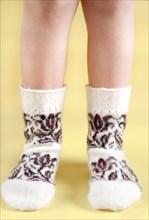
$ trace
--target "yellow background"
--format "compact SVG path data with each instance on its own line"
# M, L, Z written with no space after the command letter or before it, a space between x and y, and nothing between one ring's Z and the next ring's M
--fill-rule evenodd
M87 39L85 24L80 4L71 29L69 45L68 62L65 82L69 87L66 95L63 118L63 148L62 155L57 177L57 188L56 195L52 203L48 207L36 212L21 212L12 209L2 202L1 205L1 219L8 219L68 219L137 219L141 220L148 219L148 148L147 143L148 135L147 131L148 127L148 108L147 104L148 94L148 7L148 1L136 1L135 26L135 51L134 62L131 80L133 88L131 97L130 110L128 117L128 125L125 134L125 151L130 163L138 176L143 187L143 196L141 201L124 211L114 213L106 211L94 211L87 202L86 196L88 189L88 181L89 175L87 163L86 144L87 124L86 115L86 100L85 85L87 82L86 45ZM1 107L2 105L1 115L1 182L7 177L12 169L17 163L22 152L24 142L22 112L18 86L21 81L20 48L20 35L22 12L22 1L4 0L1 3L1 25L1 48L2 52L1 63Z

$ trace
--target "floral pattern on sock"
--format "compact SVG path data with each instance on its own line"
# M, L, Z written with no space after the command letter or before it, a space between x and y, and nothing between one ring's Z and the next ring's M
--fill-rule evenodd
M9 177L9 179L16 179L28 181L41 181L53 184L55 184L54 178L55 178L57 163L57 158L49 156L51 155L47 153L41 153L37 152L39 153L25 154L23 154L18 164L14 170L12 172Z
M96 114L94 115L91 113L89 113L88 116L88 127L89 127L88 131L88 135L87 139L88 149L92 148L96 148L111 149L120 150L122 149L123 139L123 132L125 128L126 124L126 115L124 115L124 114L119 117L115 118L115 117L111 115L107 115L102 117L100 114Z
M97 160L99 161L93 162L91 164L91 178L90 180L91 182L99 180L112 181L124 181L122 180L131 181L137 183L139 186L138 180L136 176L125 160L119 160L112 156L105 158L101 157Z
M52 143L54 142L61 143L62 139L62 135L61 118L61 113L59 112L55 114L50 113L48 116L47 116L43 114L41 115L38 114L38 115L31 116L25 113L24 112L25 129L24 134L26 139L26 143L39 144Z

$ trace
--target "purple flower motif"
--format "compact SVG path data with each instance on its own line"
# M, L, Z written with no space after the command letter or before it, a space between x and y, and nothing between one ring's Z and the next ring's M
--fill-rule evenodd
M101 139L101 144L102 148L106 148L106 144L107 145L109 140L111 136L111 133L107 134L109 135L105 135L101 136L100 141Z
M117 172L115 171L116 172L111 172L109 176L108 175L108 180L116 180L117 178Z
M47 116L43 114L41 115L37 115L31 116L27 114L24 114L24 118L25 124L26 125L24 133L26 140L27 143L29 143L33 142L33 144L40 143L40 144L56 142L60 143L62 138L61 118L61 112L57 112L59 113L53 114L51 113Z
M59 129L57 133L55 133L55 141L58 142L62 140L62 129Z
M53 176L52 175L54 172L54 166L51 170L49 167L41 167L38 171L41 177L44 181L51 182L53 181L54 182Z
M119 133L117 129L114 133L115 140L118 145L121 145L123 142L122 135L120 135L120 131Z
M118 119L119 125L119 126L123 131L125 129L126 123L126 115L120 115L122 116Z
M50 162L50 155L48 154L46 154L40 157L39 158L38 160L40 165L45 166L47 166Z
M30 170L27 166L24 170L24 175L28 177L30 177L34 174L31 170L31 168Z
M57 161L57 158L52 158L51 161L53 163Z
M93 122L95 130L100 130L102 127L103 126L103 122L99 114L95 114L95 116Z
M51 139L45 136L39 138L39 143L49 143Z
M88 149L92 148L96 148L113 149L121 150L123 141L123 133L122 133L125 127L126 123L126 115L122 115L119 117L115 117L112 115L106 115L102 117L101 115L96 113L96 114L89 113L88 116L89 126L89 130L87 138Z
M37 181L50 182L51 184L55 184L54 179L55 174L56 170L56 166L57 158L53 157L53 158L48 154L38 152L38 153L27 154L23 154L21 159L17 166L16 167L12 172L12 173L9 177L9 179L21 179L29 181Z
M27 156L24 154L21 156L20 162L18 163L21 163L25 161Z
M43 121L47 118L46 117L43 113L43 115L40 115L41 120Z
M45 177L47 180L51 179L51 176L53 172L47 171L45 173Z
M55 120L54 114L49 114L49 115L46 121L46 126L50 129L52 129L50 130L54 129L55 123L54 124Z
M115 181L115 180L119 181L128 180L126 181L131 181L137 184L141 190L141 187L136 176L129 166L125 160L119 160L116 158L112 156L105 159L101 158L96 162L92 162L91 165L91 182L102 180L107 181Z
M15 169L12 173L10 177L10 178L15 179L13 178L17 178L17 177L20 172L21 168L20 166L19 168Z
M106 160L102 159L101 157L98 161L98 168L102 170L106 169L107 164Z

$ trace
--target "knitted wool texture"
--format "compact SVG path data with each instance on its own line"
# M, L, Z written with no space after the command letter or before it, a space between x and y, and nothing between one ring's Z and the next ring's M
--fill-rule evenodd
M131 87L116 89L94 88L86 86L88 105L88 134L87 138L89 167L91 175L89 182L90 191L89 189L88 199L92 207L96 209L107 209L115 211L127 208L141 197L141 189L140 185L136 176L130 167L125 157L123 150L123 135L126 124L127 115L128 111Z
M55 193L55 177L58 165L61 150L62 140L62 131L61 120L63 105L64 98L66 90L66 85L62 88L58 89L44 90L38 90L26 89L20 86L21 97L22 103L25 126L24 133L26 142L24 146L24 151L17 166L12 171L8 179L4 181L1 188L2 196L6 203L12 207L21 210L34 210L39 209L48 205L53 198Z

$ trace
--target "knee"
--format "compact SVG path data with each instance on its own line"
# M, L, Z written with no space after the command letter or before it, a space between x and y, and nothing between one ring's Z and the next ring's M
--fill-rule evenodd
M123 1L117 0L119 1L111 0L101 0L103 1L93 0L92 2L83 0L82 3L84 10L88 16L89 17L90 15L90 18L95 17L101 17L103 16L109 18L107 17L112 17L118 14L124 15L125 17L125 13L126 13L132 9L133 9L134 5L134 0L129 0ZM121 13L122 12L124 13Z
M70 14L71 8L73 11L74 5L75 4L70 4L70 2L66 0L61 1L61 0L46 1L42 0L32 0L28 1L24 0L24 10L26 14L27 12L27 16L29 16L33 18L37 19L41 21L47 22L50 20L54 21L54 19L59 19L59 18L67 16L67 14Z
M97 14L100 16L104 16L111 17L116 15L122 12L126 13L128 10L133 8L134 2L133 0L123 1L117 0L119 1L112 0L108 0L106 1L93 1L93 9L96 13Z
M120 21L121 21L128 17L130 18L133 16L134 2L133 0L121 1L122 0L115 1L117 0L102 0L100 1L96 0L90 1L82 0L82 5L84 13L88 31L90 34L94 34L94 31L97 32L99 26L108 27L105 25L110 24L115 24L115 22ZM123 18L125 18L124 19L120 19ZM132 16L129 15L131 14Z

